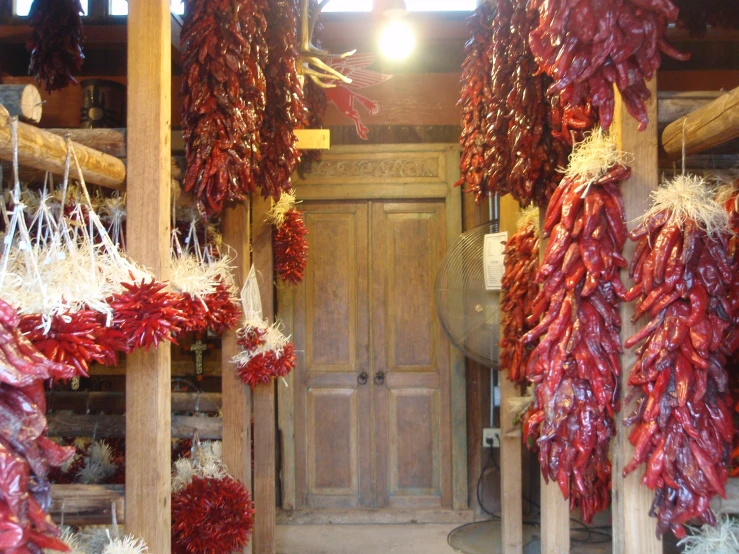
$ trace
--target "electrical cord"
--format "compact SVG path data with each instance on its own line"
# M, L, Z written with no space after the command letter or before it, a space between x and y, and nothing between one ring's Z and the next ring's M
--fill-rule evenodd
M575 518L570 518L570 522L579 527L570 529L572 542L580 544L604 544L612 541L612 534L606 531L612 530L611 526L591 526ZM481 492L483 478L489 470L494 469L500 474L500 467L495 458L494 449L490 447L490 452L487 460L479 475L476 488L476 495L478 504L483 512L492 518L484 521L467 523L451 530L447 536L447 543L452 546L450 540L452 535L459 530L469 526L484 523L488 521L501 521L501 516L488 509L484 504ZM531 519L522 521L523 525L539 528L541 524L536 518L542 513L539 504L524 494L521 496L529 504L531 508L536 510ZM572 536L572 533L579 534L584 534L584 537Z

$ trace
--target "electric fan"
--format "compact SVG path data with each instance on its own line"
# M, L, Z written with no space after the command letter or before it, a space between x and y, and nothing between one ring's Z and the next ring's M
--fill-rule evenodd
M464 232L447 253L437 273L435 284L435 299L437 312L443 328L452 343L468 357L489 367L497 368L499 361L500 316L499 307L499 291L486 290L483 262L485 235L497 232L498 223L488 222Z

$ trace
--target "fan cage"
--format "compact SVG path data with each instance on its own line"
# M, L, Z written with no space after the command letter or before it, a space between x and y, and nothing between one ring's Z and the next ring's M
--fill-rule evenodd
M500 312L499 308L500 292L486 290L483 263L483 254L485 235L497 232L497 222L488 222L462 233L442 261L435 280L435 300L438 316L442 327L452 343L468 357L484 365L498 369L499 365Z

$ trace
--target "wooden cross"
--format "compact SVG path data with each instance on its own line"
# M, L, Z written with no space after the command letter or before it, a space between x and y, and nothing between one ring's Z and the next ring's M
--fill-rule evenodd
M204 353L212 349L212 345L207 344L198 338L195 342L188 347L188 349L190 352L195 354L196 374L197 380L201 380L204 372L204 368L203 357Z

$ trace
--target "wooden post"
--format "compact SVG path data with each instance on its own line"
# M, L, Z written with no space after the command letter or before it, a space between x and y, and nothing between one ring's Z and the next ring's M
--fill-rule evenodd
M127 244L129 253L134 260L150 269L158 279L167 280L170 266L171 129L171 63L170 0L130 0L128 20L128 206ZM145 540L150 552L161 554L171 552L171 353L168 344L147 352L140 351L128 356L126 378L126 531Z
M563 497L556 478L550 478L548 485L542 476L540 476L541 484L540 502L541 506L541 554L568 554L570 550L570 517L569 502ZM543 258L548 241L541 235L540 240L540 258ZM544 228L545 207L541 207L539 215L540 221L540 229Z
M242 383L236 372L231 360L240 351L235 331L225 331L222 341L222 387L223 419L223 459L231 474L243 482L252 491L251 436L252 396L250 387ZM250 259L250 235L249 206L248 202L227 207L223 214L223 242L233 250L229 251L234 255L235 277L238 286L242 287L249 269ZM242 550L243 554L252 554L252 541Z
M520 424L515 424L513 415L508 407L508 400L521 394L518 386L508 379L507 373L503 371L499 372L500 393L500 413L501 447L500 457L501 479L502 539L503 554L523 554L523 529L522 520L523 516L522 497L522 436ZM500 211L500 232L508 232L509 239L517 230L517 221L520 205L509 195L501 198Z
M276 439L275 384L257 386L253 392L254 434L254 495L255 507L254 552L258 554L275 554L276 494ZM260 289L263 313L270 323L274 320L274 296L272 242L272 227L265 220L271 202L255 195L252 199L252 258L260 280Z
M627 383L629 372L635 360L633 350L626 350L622 358L621 403L621 415L616 418L617 435L613 442L612 455L613 487L612 492L613 554L662 554L662 545L655 535L655 521L648 516L654 493L640 483L643 470L636 470L624 480L621 476L623 468L632 458L633 448L628 440L629 429L623 426L623 415L631 413L631 406L625 403L629 390ZM652 96L648 104L649 127L643 132L638 131L636 122L628 113L618 93L611 132L616 139L620 150L630 154L632 174L630 179L622 185L622 191L627 223L631 222L648 209L650 192L658 186L658 154L656 84L656 79L648 83ZM622 303L620 310L622 321L621 337L623 341L640 328L630 323L633 312L633 304ZM623 255L630 260L636 244L628 240ZM623 272L622 279L628 289L630 285L627 273Z
M0 85L0 104L4 105L11 116L18 116L23 120L35 123L40 122L43 111L43 105L41 96L37 87L31 84L21 84L17 85Z

